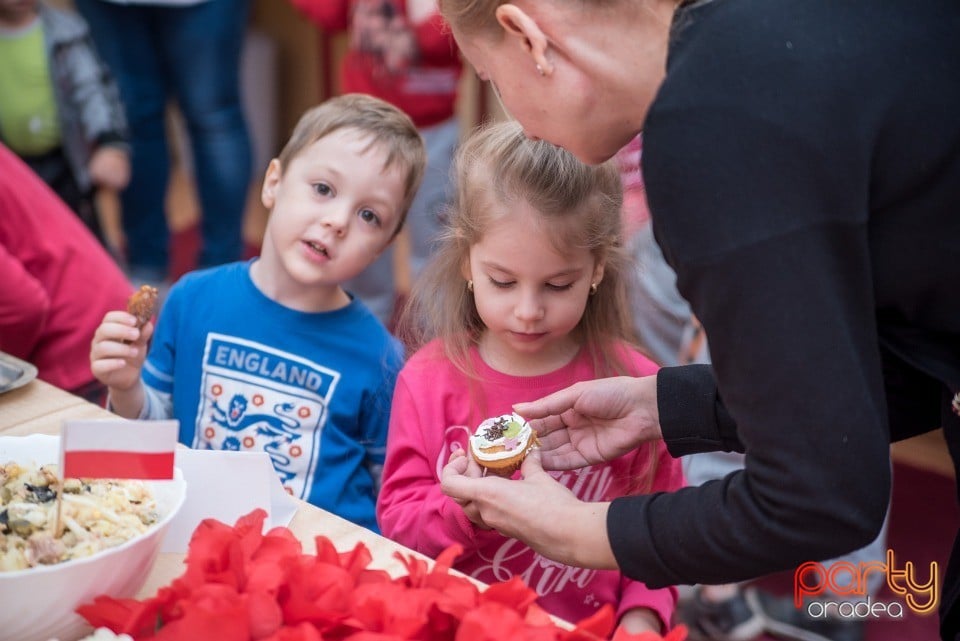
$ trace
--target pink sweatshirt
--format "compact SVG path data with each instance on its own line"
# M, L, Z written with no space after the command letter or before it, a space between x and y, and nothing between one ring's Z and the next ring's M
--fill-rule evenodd
M593 614L606 602L614 606L619 616L636 606L649 608L658 614L667 630L676 602L675 588L653 590L616 572L574 568L548 560L520 542L497 533L476 529L458 504L441 493L439 477L452 451L466 447L468 437L482 419L511 412L512 403L536 399L580 381L596 378L586 350L564 368L539 377L515 377L495 371L482 361L475 349L471 355L480 380L471 381L444 357L441 343L434 341L415 354L400 372L393 399L383 480L377 508L378 521L384 535L433 558L453 543L461 544L465 549L455 566L457 570L488 584L519 576L540 595L539 604L550 613L573 623ZM637 486L647 479L652 450L643 448L613 461L580 470L553 473L554 477L584 501L603 501L638 491ZM655 449L656 468L650 491L669 491L683 486L681 464L669 455L662 443L648 446ZM654 374L658 366L630 348L629 356L634 375Z

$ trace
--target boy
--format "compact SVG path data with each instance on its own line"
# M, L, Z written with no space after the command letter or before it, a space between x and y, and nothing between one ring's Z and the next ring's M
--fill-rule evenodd
M411 278L416 279L432 252L451 193L449 169L460 138L460 126L456 111L462 64L456 44L448 27L438 11L436 0L291 0L291 4L326 34L347 33L348 44L340 63L340 91L366 93L381 98L398 107L410 116L423 137L428 151L428 162L420 189L412 205L406 231L410 242L409 263ZM391 319L399 292L394 275L394 260L389 251L348 285L386 323Z
M73 210L102 243L106 245L95 206L94 192L98 187L119 191L125 187L130 175L126 120L116 84L95 51L86 22L77 14L56 9L36 0L0 0L0 113L0 140L24 160Z
M145 362L152 323L137 331L134 317L125 311L108 312L94 338L91 353L91 370L109 389L111 410L127 418L177 418L180 422L180 442L196 448L267 451L287 492L377 532L374 507L384 455L390 399L402 356L401 346L363 304L344 291L341 284L359 273L387 248L399 231L422 176L425 154L422 140L407 115L379 99L354 93L330 100L304 114L282 152L268 166L260 196L271 212L259 260L225 265L185 276L168 294Z

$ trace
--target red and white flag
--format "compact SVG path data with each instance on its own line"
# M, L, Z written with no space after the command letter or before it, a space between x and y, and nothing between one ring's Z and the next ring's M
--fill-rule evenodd
M116 419L70 420L64 422L61 434L61 473L63 478L103 478L165 480L174 478L174 461L179 425L177 420L152 421Z

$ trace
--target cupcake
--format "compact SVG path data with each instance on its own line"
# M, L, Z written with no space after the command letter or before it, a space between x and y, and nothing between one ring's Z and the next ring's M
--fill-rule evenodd
M511 476L520 466L530 449L538 443L536 436L528 422L516 414L508 414L484 420L469 440L471 456L487 471L505 477Z

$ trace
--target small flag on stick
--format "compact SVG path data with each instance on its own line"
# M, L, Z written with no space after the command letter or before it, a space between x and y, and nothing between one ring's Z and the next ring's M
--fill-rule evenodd
M102 478L164 480L172 479L174 475L174 458L179 425L177 420L149 421L137 421L117 419L73 420L64 422L61 437L61 474L63 478Z
M63 423L60 441L60 474L62 479L73 478L93 478L167 480L174 478L174 461L179 425L177 420L148 421L117 419L101 419L97 420L68 420ZM57 494L57 514L54 534L59 537L62 532L61 514L62 502L62 489Z

